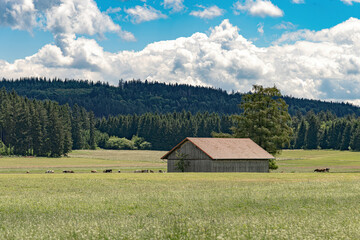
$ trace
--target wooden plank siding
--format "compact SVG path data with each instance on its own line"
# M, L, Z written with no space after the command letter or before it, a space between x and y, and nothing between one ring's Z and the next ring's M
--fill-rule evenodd
M269 172L269 161L267 160L213 160L212 163L212 172Z
M184 172L269 172L269 160L187 160L189 163ZM168 172L180 172L180 170L176 168L176 162L179 160L168 160L167 162Z
M211 164L212 160L185 160L189 163L188 165L185 169L185 172L210 172L212 171ZM167 162L168 172L180 172L180 171L176 166L176 162L179 160L172 160L168 159Z
M190 141L186 141L180 146L177 151L172 152L168 157L167 164L168 172L180 172L180 170L176 168L176 164L179 159L178 154L184 155L184 159L188 164L184 172L269 172L269 160L249 160L245 159L215 160L212 159L200 149L192 143Z

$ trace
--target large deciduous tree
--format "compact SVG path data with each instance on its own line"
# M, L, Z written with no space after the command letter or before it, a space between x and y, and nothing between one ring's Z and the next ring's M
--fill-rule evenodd
M279 90L275 87L265 88L259 85L254 85L252 92L243 96L240 108L244 111L239 115L234 116L236 124L232 129L234 137L250 138L268 152L274 155L278 154L285 144L289 143L292 132L292 128L290 127L291 119L288 113L288 106L282 98Z

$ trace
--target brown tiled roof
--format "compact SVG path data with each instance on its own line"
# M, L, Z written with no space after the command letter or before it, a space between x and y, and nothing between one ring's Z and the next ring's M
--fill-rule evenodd
M274 157L250 139L248 138L199 138L187 137L170 151L161 158L166 160L169 155L187 141L191 142L212 159L216 160L217 159L274 159Z

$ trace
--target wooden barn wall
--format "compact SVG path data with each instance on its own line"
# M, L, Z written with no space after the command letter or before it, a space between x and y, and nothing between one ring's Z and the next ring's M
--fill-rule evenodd
M269 164L268 160L186 160L190 164L186 167L185 172L269 172ZM171 160L167 160L168 172L181 172L177 169L176 164L177 160Z
M185 160L188 162L188 166L185 168L185 172L211 172L211 160ZM176 162L179 160L167 160L168 172L180 172L180 171L176 166Z
M216 160L212 161L212 172L269 172L269 161L267 160L219 160L215 161Z

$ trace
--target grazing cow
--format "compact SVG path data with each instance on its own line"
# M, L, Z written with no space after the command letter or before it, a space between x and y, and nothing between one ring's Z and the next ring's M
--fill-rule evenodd
M91 170L91 173L97 173L97 171L95 170Z
M141 170L142 173L148 173L150 171L148 170Z
M63 173L74 173L74 171L72 170L64 170Z
M118 170L118 173L121 173L121 170Z
M159 170L159 173L163 173L163 171L161 170Z
M134 173L141 173L143 171L139 170L135 170Z
M30 173L28 170L26 173Z
M154 171L152 170L150 170L150 173L154 173Z
M328 168L324 168L320 169L315 169L314 172L329 172L330 169Z
M54 170L48 170L44 173L54 173Z
M112 173L112 169L107 169L102 172L104 173Z

